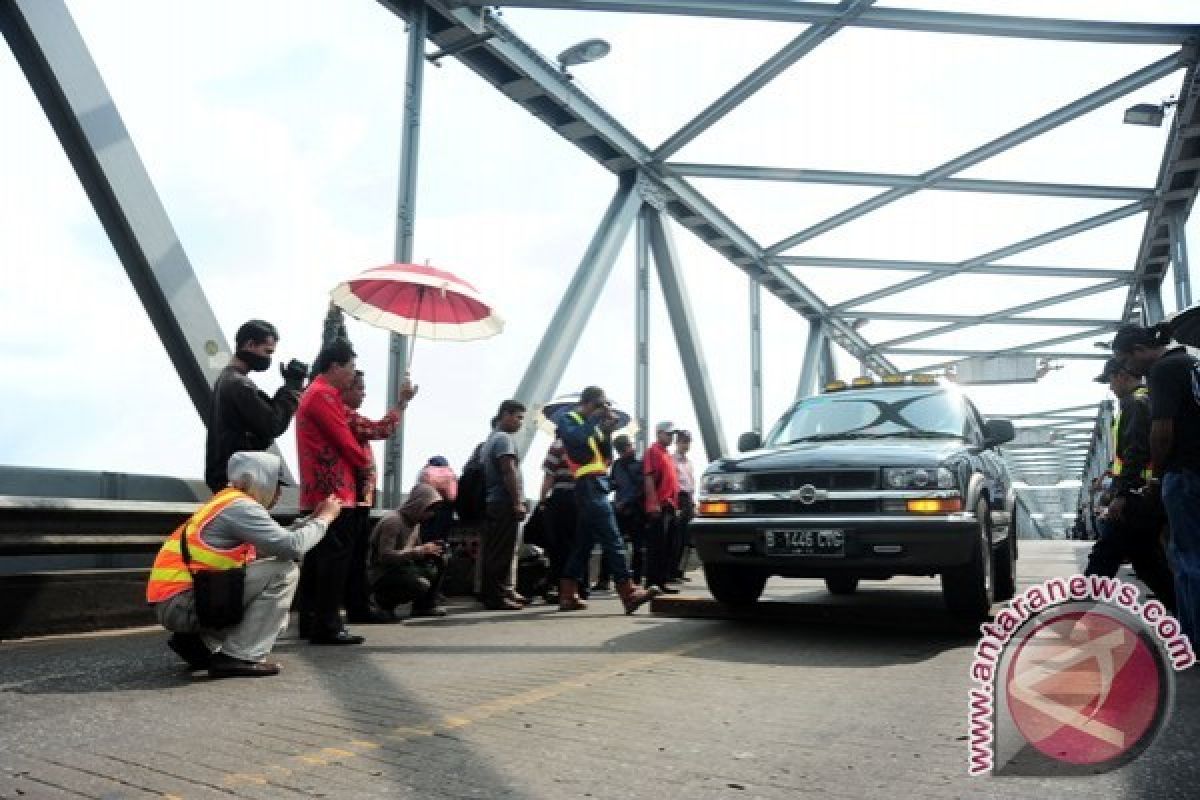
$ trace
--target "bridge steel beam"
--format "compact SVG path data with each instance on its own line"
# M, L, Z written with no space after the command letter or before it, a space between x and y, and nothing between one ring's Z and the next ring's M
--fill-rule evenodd
M995 156L1101 107L1164 77L1185 64L1186 54L1182 50L1168 56L987 143L923 173L920 184L893 188L815 224L767 248L768 255L775 255L837 228Z
M599 299L621 249L642 203L631 175L622 180L602 219L537 348L513 396L532 410L552 399L573 352ZM536 433L536 427L530 420L517 435L518 452L524 457Z
M1187 213L1182 210L1176 210L1169 218L1169 224L1171 240L1171 259L1174 277L1176 300L1176 310L1182 310L1188 308L1192 305L1190 270L1188 257L1186 229Z
M662 213L647 204L646 217L650 243L669 318L671 323L708 460L712 461L724 456L727 451L723 432L707 365L703 355L698 326L687 295L683 272L672 236Z
M680 176L691 177L880 187L887 188L914 187L932 190L1074 198L1133 200L1144 200L1154 196L1154 189L1146 188L1001 180L947 178L928 185L918 176L900 174L790 168L668 162L667 167Z
M749 278L750 353L751 357L751 400L752 430L762 435L763 431L763 416L764 410L763 387L762 352L761 286L755 278Z
M961 262L939 262L803 256L777 256L770 259L773 263L783 266L794 266L841 269L855 269L897 271L940 272L953 273L961 266ZM971 268L971 274L1031 277L1092 279L1107 280L1122 278L1131 279L1134 273L1132 269L1104 269L1071 267L982 264Z
M1146 325L1155 325L1166 317L1161 292L1161 283L1149 283L1143 285L1141 294L1144 320Z
M644 203L638 212L636 232L635 363L635 414L637 421L637 452L642 455L649 444L649 385L650 381L649 362L650 273L650 247L647 216L648 208Z
M232 351L113 100L63 0L0 0L0 29L40 103L198 414L207 426L212 402L212 386Z
M877 8L864 11L849 25L868 28L1016 38L1124 44L1183 44L1200 34L1200 26L1183 24L1132 23L1014 16L892 8ZM462 5L641 13L775 21L816 24L830 22L838 16L838 8L825 3L790 0L498 0L460 0Z
M827 21L813 24L682 127L659 146L654 153L656 160L664 160L680 150L813 50L840 30L876 0L845 0L836 7L839 14Z
M905 344L983 324L1000 324L1017 314L1021 314L1097 294L1125 285L1126 279L1122 278L1025 303L976 317L973 321L953 323L928 330L895 338L878 344L879 349ZM1115 328L1112 323L1104 322L1095 327L1101 332ZM854 315L851 310L847 315Z
M918 276L845 301L836 305L835 310L842 311L882 299L944 279L953 275L971 272L976 266L993 262L1109 224L1146 211L1153 203L1149 200L1142 200L1046 232L964 261L952 269ZM956 328L948 327L925 335L950 331Z
M797 402L818 393L819 388L819 378L823 349L826 343L826 338L822 327L819 321L810 321L810 330L807 339L795 397Z

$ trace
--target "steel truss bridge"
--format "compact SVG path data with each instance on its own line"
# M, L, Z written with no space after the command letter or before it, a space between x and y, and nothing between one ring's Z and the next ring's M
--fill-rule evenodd
M1108 335L1123 322L1153 323L1163 318L1163 281L1172 266L1176 309L1191 305L1185 226L1200 185L1200 82L1197 72L1200 25L1108 22L885 8L866 0L821 3L792 0L517 0L495 3L442 0L377 0L407 25L405 102L395 256L399 262L412 259L424 72L428 59L454 58L614 175L614 194L514 395L534 407L552 397L627 237L635 233L638 274L636 409L644 432L649 391L648 328L651 265L658 276L707 454L714 459L727 447L669 219L696 236L747 277L750 314L752 425L763 427L761 296L767 291L810 323L795 395L807 397L835 375L834 347L853 355L867 375L943 370L969 358L1019 354L1053 360L1102 359L1105 353L1079 345ZM813 163L788 167L678 161L677 154L779 76L842 31L854 28L1056 41L1166 46L1171 53L1052 111L912 175L823 169ZM0 27L66 152L191 399L203 418L216 374L214 355L231 350L102 77L62 0L0 0ZM659 144L645 143L499 17L504 7L776 21L795 24L796 36L735 84ZM1117 207L956 262L851 258L835 253L796 256L793 249L915 194L932 191L1097 199L1119 202ZM965 171L1169 76L1178 77L1179 91L1158 173L1139 187L964 178ZM1059 481L1096 475L1108 460L1108 407L1086 406L1010 415L1023 433L1005 453L1016 478L1039 486L1021 494L1038 534L1053 535L1076 490L1052 489ZM692 183L693 178L769 181L876 188L877 194L773 242L759 242ZM1082 287L976 315L937 311L885 312L868 308L874 302L957 276L998 276L1027 279L1036 291L1037 278L1078 279ZM1134 216L1145 220L1140 243L1122 269L1011 263L1010 257ZM818 269L896 271L912 276L833 304L805 285L805 272ZM1064 328L1068 333L993 350L969 343L971 333L986 325ZM1030 315L1115 289L1125 289L1124 303L1101 318ZM873 342L860 328L868 320L904 321L929 326L914 333ZM397 436L387 448L386 482L391 499L400 491L402 437ZM406 366L404 337L392 337L389 395ZM926 362L901 370L892 358L916 357ZM963 345L931 344L953 333Z

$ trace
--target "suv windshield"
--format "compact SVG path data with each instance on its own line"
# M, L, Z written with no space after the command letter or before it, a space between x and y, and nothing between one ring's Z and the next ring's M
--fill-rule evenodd
M803 441L887 437L963 437L966 429L966 413L964 403L957 395L939 387L895 387L836 393L814 396L799 403L784 416L767 437L766 446L776 446Z

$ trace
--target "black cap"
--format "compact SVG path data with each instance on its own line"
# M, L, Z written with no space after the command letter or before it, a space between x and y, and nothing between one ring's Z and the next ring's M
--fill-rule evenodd
M1102 372L1094 378L1095 382L1105 384L1109 383L1114 376L1124 370L1123 362L1119 357L1113 356L1108 359L1105 363Z
M1118 354L1131 352L1134 347L1139 345L1151 346L1155 343L1156 337L1154 330L1134 324L1127 324L1121 326L1117 331L1111 345L1113 352Z

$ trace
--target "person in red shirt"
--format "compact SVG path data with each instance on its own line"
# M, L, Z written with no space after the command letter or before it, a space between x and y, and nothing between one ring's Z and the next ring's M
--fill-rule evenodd
M377 468L369 442L388 439L396 430L409 403L418 391L406 374L399 388L396 406L389 410L377 422L359 413L366 396L365 377L361 370L356 370L352 384L340 393L348 411L348 422L352 435L370 459L370 466L356 474L357 516L357 529L353 539L353 548L345 592L345 605L347 620L352 623L384 623L396 621L391 612L371 607L370 590L367 579L367 542L371 529L369 515L375 499L377 484Z
M373 465L372 456L356 439L349 425L349 413L341 394L354 383L356 355L348 341L338 339L323 348L314 367L321 369L301 398L296 417L296 430L301 483L300 513L313 508L326 496L335 495L345 506L320 543L307 554L302 565L299 594L302 633L314 644L350 645L363 643L363 637L352 635L344 628L340 613L359 518L355 508L357 497L357 475Z
M667 421L656 424L656 442L646 450L643 460L643 469L645 485L645 508L647 520L646 543L646 588L657 587L663 594L676 594L679 590L667 586L671 568L672 543L676 534L676 520L679 486L674 457L667 449L671 444L675 434L674 423Z

